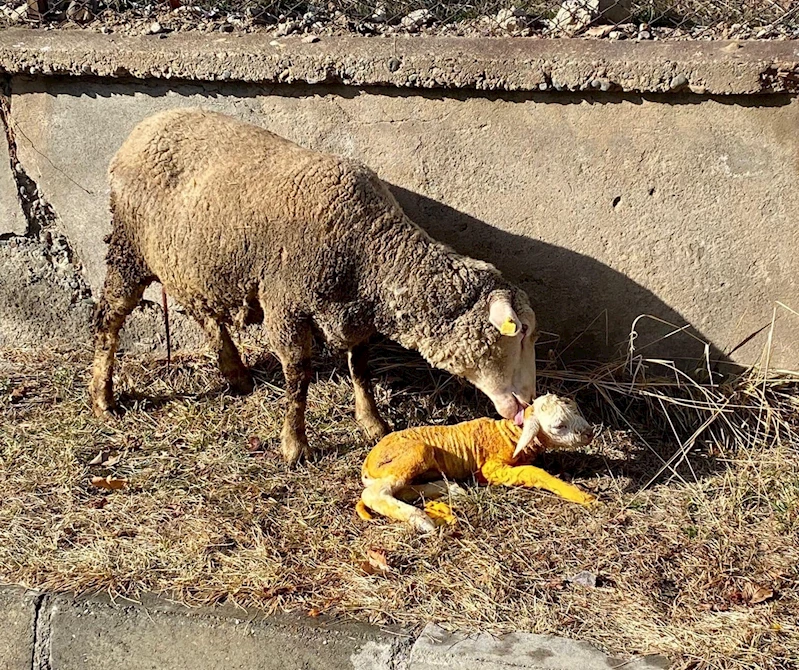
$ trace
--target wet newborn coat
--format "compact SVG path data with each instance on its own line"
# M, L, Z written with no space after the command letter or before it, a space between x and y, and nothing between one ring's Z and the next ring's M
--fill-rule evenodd
M594 431L579 413L573 401L548 394L538 398L524 410L522 427L513 420L483 418L451 426L421 427L392 433L380 441L368 455L362 467L362 481L366 486L356 510L362 518L371 518L367 508L390 518L409 522L420 530L427 531L435 527L432 519L421 510L398 498L429 497L438 497L448 489L442 482L419 486L414 484L438 479L463 480L474 474L487 483L542 488L557 494L567 500L585 505L593 501L594 497L536 467L522 464L531 460L539 453L547 449L580 447L590 443Z

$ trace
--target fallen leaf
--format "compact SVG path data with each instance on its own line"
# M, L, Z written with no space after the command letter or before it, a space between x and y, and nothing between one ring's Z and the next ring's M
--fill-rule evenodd
M89 466L95 466L112 467L120 462L123 457L119 454L111 456L109 451L101 451L89 462Z
M111 457L103 463L103 466L108 467L112 467L120 462L122 458L122 454L118 454Z
M119 478L115 478L110 475L104 478L102 477L92 477L91 484L96 487L108 490L120 490L126 487L128 483L128 479Z
M315 618L319 616L320 616L321 612L318 608L311 608L308 613L309 616Z
M106 452L101 451L87 464L91 466L101 465L106 457Z
M25 398L27 394L27 388L23 385L16 387L11 391L9 398L12 403L17 402Z
M568 579L569 582L588 588L596 588L597 577L595 574L588 571L582 571Z
M770 588L757 585L753 585L745 589L745 595L749 603L753 605L765 602L774 596L774 591Z
M89 507L96 509L102 509L108 504L109 498L105 496L99 496L89 501Z
M367 574L385 574L390 573L391 569L387 562L386 553L382 550L369 549L367 552L367 561L362 563L362 567Z
M250 455L259 455L264 453L262 446L262 440L257 436L251 436L248 441Z

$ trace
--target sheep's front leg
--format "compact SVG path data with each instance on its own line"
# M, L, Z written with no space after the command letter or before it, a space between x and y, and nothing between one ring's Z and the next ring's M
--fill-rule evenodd
M281 432L281 448L285 461L290 465L295 465L308 450L305 422L305 416L307 393L312 373L311 364L311 352L312 336L309 324L293 324L290 330L283 333L286 337L274 342L273 347L282 365L285 381L285 394L287 405L283 428Z
M597 500L594 496L584 492L576 487L553 476L540 468L533 466L512 466L496 461L490 461L482 467L482 473L489 484L512 486L520 486L534 488L540 488L551 492L571 502L588 505Z
M105 418L110 416L115 406L112 380L114 359L118 344L120 331L127 317L139 303L144 292L151 279L121 270L113 264L109 264L101 299L95 311L95 351L92 374L89 390L94 411L97 416Z
M368 344L359 344L349 350L348 355L349 367L353 383L355 402L355 417L370 439L378 440L388 434L389 428L387 424L380 416L376 406L368 366Z

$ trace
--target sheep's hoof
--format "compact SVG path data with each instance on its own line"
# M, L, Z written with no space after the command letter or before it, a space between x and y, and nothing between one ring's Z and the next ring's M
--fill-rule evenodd
M417 513L412 515L409 519L410 525L416 530L421 533L427 533L435 531L436 525L432 519L428 515L420 511Z
M364 415L356 418L358 423L364 431L369 439L374 441L378 441L390 433L390 428L384 420L378 416L370 415Z
M295 435L289 434L283 434L281 442L281 451L285 462L290 466L296 465L304 456L307 452L308 448L308 444Z
M90 394L92 405L92 409L95 416L99 419L105 421L111 421L119 417L119 412L114 402L110 402L102 397L98 398L95 393L90 390Z
M254 389L254 382L251 376L247 373L227 379L230 391L230 392L236 395L248 395L252 393Z

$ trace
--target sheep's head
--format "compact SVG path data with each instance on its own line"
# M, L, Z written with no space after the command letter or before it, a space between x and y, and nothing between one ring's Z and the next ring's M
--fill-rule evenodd
M535 315L522 291L516 295L517 310L512 305L510 291L498 290L491 294L480 309L485 310L482 317L485 321L490 344L474 368L458 372L488 396L492 401L498 413L505 418L514 418L524 407L523 403L531 403L536 393L536 374L535 343L538 337Z
M594 436L594 431L590 424L582 417L574 401L551 394L547 394L537 398L533 403L524 409L522 433L514 453L514 458L521 454L535 440L545 449L572 449L581 447L590 443Z

